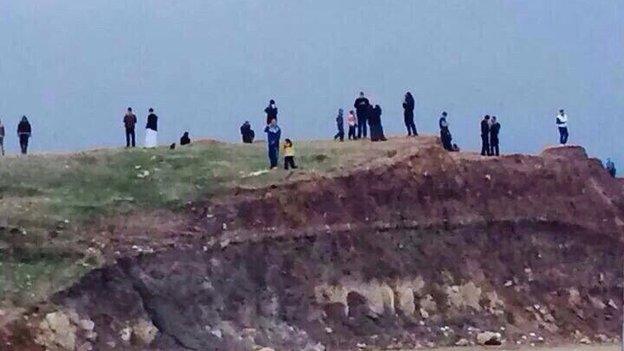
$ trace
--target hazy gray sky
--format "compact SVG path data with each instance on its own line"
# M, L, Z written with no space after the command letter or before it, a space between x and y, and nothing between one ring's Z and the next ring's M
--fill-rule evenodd
M143 128L148 107L153 106L160 117L160 143L172 142L186 129L194 136L239 141L238 126L248 118L260 136L267 99L276 98L280 112L280 122L285 135L295 139L330 138L335 132L334 114L339 107L350 108L357 93L362 89L383 107L383 123L388 134L404 133L401 104L404 91L411 90L416 100L416 122L420 132L436 134L439 111L448 110L454 139L465 149L478 149L480 115L496 114L502 123L501 146L504 151L535 152L558 139L553 117L560 106L568 111L572 143L585 144L592 155L602 157L614 155L624 170L624 158L620 157L624 83L624 0L463 0L459 1L305 0L226 1L222 0L147 1L1 0L0 9L0 115L10 132L7 142L11 151L17 150L14 128L21 114L29 116L34 129L33 147L37 150L71 150L124 144L122 117L126 107L133 106Z

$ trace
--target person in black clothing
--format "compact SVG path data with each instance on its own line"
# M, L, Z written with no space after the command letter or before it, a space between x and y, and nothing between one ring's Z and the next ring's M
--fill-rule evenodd
M492 122L490 128L490 146L491 150L490 155L494 156L498 156L500 155L499 144L499 136L500 128L501 128L500 124L497 120L496 116L492 116L491 121Z
M136 141L135 126L137 122L137 118L132 111L132 108L128 107L127 111L123 119L123 121L125 128L126 143L126 147L131 147L129 146L136 147Z
M264 112L266 113L266 117L267 125L271 123L271 120L275 119L277 122L278 109L276 106L275 102L272 98L269 102L269 105L265 108Z
M185 131L183 135L180 140L180 145L182 146L190 144L191 142L188 131Z
M341 107L338 111L338 114L336 118L337 127L338 131L336 135L334 136L334 140L340 140L341 142L344 141L344 134L345 136L344 129L344 125L343 110Z
M450 151L455 151L454 143L452 145L452 136L449 129L449 124L447 120L448 113L444 111L441 116L439 120L439 125L440 131L441 141L445 150Z
M19 124L18 125L17 132L19 139L21 151L22 154L26 155L28 150L29 139L32 134L32 129L30 124L26 116L23 116Z
M375 105L370 114L369 115L370 133L371 137L371 141L375 142L378 141L385 141L387 140L384 135L381 120L382 109L379 105Z
M359 92L359 97L355 101L354 106L356 110L357 116L358 121L357 122L358 134L357 135L358 139L367 137L367 121L370 111L372 107L370 104L369 100L365 97L363 92Z
M408 136L416 136L418 135L414 121L414 115L415 101L411 93L407 92L405 95L405 99L402 105L404 109L404 122L408 132Z
M481 132L482 146L481 155L484 156L488 155L489 156L491 155L491 151L489 141L490 133L490 117L489 115L485 115L480 124Z
M246 120L240 128L240 130L242 138L243 143L253 143L254 137L255 139L255 133L251 128L250 122Z
M153 108L150 108L148 117L147 117L145 146L148 148L156 147L157 145L158 116L154 112Z

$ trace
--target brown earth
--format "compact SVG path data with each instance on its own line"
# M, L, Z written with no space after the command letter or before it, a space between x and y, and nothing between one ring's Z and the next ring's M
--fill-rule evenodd
M5 348L19 350L36 349L33 339L53 350L61 344L98 350L249 350L266 346L279 350L348 350L372 347L380 348L454 345L463 339L472 344L481 331L498 331L506 344L578 342L613 342L619 337L621 317L624 192L620 183L607 175L598 160L589 159L581 147L548 148L539 156L513 155L490 159L471 154L443 152L435 138L424 137L408 147L397 141L397 151L368 165L336 174L310 176L261 189L238 189L228 196L190 204L184 214L163 212L125 220L117 218L99 225L115 235L105 252L110 264L85 276L78 284L59 294L4 332Z

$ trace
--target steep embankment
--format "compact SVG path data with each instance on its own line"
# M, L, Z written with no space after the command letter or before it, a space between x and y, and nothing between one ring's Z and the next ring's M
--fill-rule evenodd
M388 347L475 342L480 331L499 332L507 343L578 341L585 337L604 342L619 335L624 194L621 185L604 172L599 162L588 158L582 148L551 148L538 157L515 155L498 158L483 158L469 154L447 154L432 138L420 142L420 147L405 153L389 153L387 159L351 171L257 189L240 189L230 196L189 205L184 230L193 229L173 245L153 243L154 253L126 256L109 266L90 273L71 289L60 293L33 320L31 332L47 347L141 350L153 347L166 350L248 350L265 345L280 350L316 349L348 350L369 345Z

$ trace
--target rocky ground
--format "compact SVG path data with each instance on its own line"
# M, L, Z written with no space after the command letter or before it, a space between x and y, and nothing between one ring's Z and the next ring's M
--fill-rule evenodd
M621 320L624 189L618 181L609 177L597 160L589 159L581 147L550 148L538 156L512 155L495 159L464 153L449 154L442 150L436 138L425 137L379 144L385 151L373 161L350 169L311 174L263 186L233 188L220 195L196 199L174 214L165 212L132 226L118 220L101 222L114 237L101 252L107 264L86 274L80 281L14 319L0 335L7 350L181 350L310 350L407 349L420 347L494 345L529 347L566 342L610 344L619 340Z
M525 351L529 350L536 351L620 351L622 346L618 345L587 346L566 345L567 346L553 347L538 347L516 348L507 348L503 347L499 348L495 348L494 350L507 351ZM489 351L493 350L493 348L467 348L455 348L435 349L431 351Z

